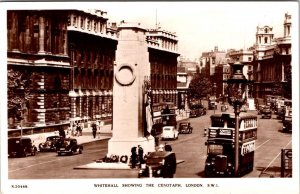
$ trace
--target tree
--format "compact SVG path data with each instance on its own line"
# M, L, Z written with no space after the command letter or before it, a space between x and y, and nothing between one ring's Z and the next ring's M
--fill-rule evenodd
M205 74L198 71L195 73L189 85L188 95L190 99L193 98L199 99L208 95L212 92L212 85L209 79L205 77Z
M22 112L25 106L27 105L30 91L29 87L30 81L30 73L26 71L18 71L10 69L8 69L7 74L7 80L8 98L7 100L8 118L16 119L15 118L19 121L23 119L23 112Z

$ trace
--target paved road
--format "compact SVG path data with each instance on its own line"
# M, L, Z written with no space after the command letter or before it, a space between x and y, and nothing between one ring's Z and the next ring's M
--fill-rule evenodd
M100 142L94 142L84 146L83 154L79 155L58 157L55 153L38 153L36 157L18 158L13 158L8 160L9 168L9 179L56 179L89 178L136 178L138 171L134 170L75 170L74 167L90 163L105 156L107 152L107 139ZM281 133L282 122L275 119L259 119L258 138L256 142L254 169L250 174L244 176L245 178L250 177L280 177L280 150L283 148L291 148L291 134ZM184 163L179 164L176 173L175 178L200 178L205 176L203 172L206 156L206 150L204 132L204 128L209 126L210 115L214 112L210 110L207 115L201 117L188 119L194 128L193 134L180 134L179 139L172 141L164 141L160 142L171 144L173 149L176 153L177 159L184 160Z

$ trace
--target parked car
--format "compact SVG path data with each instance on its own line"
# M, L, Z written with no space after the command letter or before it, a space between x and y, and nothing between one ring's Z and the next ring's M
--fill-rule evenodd
M261 114L262 116L261 117L263 118L267 117L267 118L271 119L272 115L272 112L270 106L266 106L262 109Z
M201 104L200 106L201 114L202 116L207 114L207 110L205 106L204 108L204 105Z
M56 146L57 147L59 140L60 142L61 137L57 135L53 135L55 136L49 136L47 137L45 142L39 144L39 150L40 152L51 151L55 151L57 150Z
M286 112L284 116L283 123L283 132L292 132L292 109L290 108L285 111Z
M193 129L193 127L191 127L190 122L181 122L179 125L179 133L192 133Z
M28 137L14 137L8 139L8 157L25 157L28 155L34 156L36 154L37 148L32 144L32 140Z
M178 139L179 132L178 131L174 126L164 126L162 130L161 138L162 140L167 139Z
M78 144L76 139L72 138L67 138L69 139L64 139L63 146L58 149L57 152L58 156L63 155L71 155L75 154L79 153L77 154L82 154L83 146Z
M171 151L167 151L163 150L165 151L158 151L152 152L147 156L146 161L144 165L142 165L141 169L138 174L139 178L142 177L158 177L169 178L173 178L176 171L177 164L176 157L175 153Z

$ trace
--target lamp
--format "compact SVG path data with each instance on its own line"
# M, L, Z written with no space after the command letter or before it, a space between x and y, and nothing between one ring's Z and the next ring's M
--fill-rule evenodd
M235 115L235 146L234 144L235 150L235 160L234 171L236 176L238 175L239 157L239 119L240 109L242 105L246 102L246 88L248 81L244 75L243 74L243 69L244 65L242 64L236 63L231 65L232 67L232 73L230 77L227 81L227 88L228 100L229 104L233 106Z

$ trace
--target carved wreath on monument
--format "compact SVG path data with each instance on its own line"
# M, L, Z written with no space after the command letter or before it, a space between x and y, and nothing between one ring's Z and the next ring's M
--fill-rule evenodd
M135 81L136 77L135 71L133 66L129 64L121 64L117 69L115 76L116 81L121 85L123 86L127 86L132 84Z

